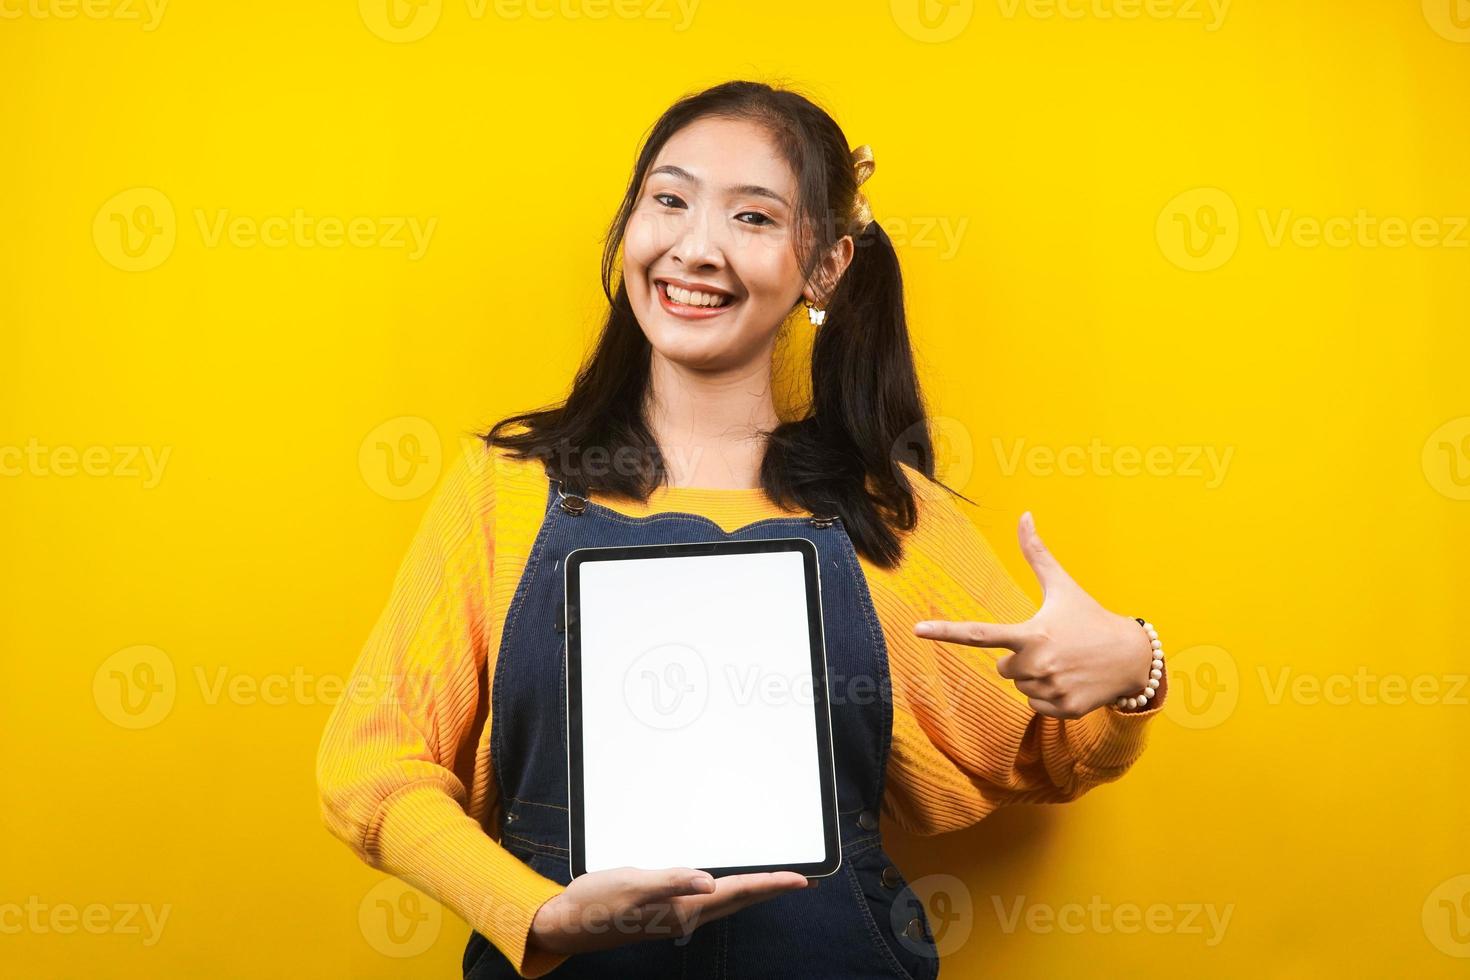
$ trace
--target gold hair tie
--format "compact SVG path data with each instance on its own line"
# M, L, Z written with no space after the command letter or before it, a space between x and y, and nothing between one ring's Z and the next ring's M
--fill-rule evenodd
M860 234L874 220L870 204L866 196L861 190L861 185L871 177L875 169L874 155L870 144L864 144L852 149L851 154L856 182L858 187L852 220L856 234Z

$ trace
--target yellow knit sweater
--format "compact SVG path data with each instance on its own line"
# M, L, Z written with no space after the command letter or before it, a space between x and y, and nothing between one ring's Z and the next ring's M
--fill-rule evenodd
M539 463L513 460L497 449L475 448L449 465L393 582L390 597L354 667L345 697L333 708L318 751L317 774L323 820L362 860L417 887L460 915L504 953L524 977L540 977L566 959L526 948L530 925L538 906L564 890L499 846L496 783L491 769L488 677L493 679L505 613L524 568L545 505L546 477ZM903 561L891 570L860 560L887 644L894 702L892 738L882 813L905 831L927 835L965 828L1007 803L1063 802L1124 773L1144 749L1147 723L1164 704L1166 686L1146 710L1126 713L1104 706L1077 720L1058 720L1034 713L1021 692L994 671L995 652L916 637L912 624L925 619L1020 622L1038 608L1009 576L989 544L944 491L910 470L920 498L920 524L905 537ZM662 488L644 502L600 496L599 502L631 516L674 510L705 515L727 531L764 518L790 516L759 491Z

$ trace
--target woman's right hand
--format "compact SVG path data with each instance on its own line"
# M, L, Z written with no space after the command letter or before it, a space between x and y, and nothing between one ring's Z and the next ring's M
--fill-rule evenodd
M625 867L584 874L574 879L562 893L544 903L534 916L529 941L537 949L560 956L605 949L645 940L684 937L703 924L782 893L806 887L809 879L790 871L730 875L718 879L703 871L686 868L648 870Z

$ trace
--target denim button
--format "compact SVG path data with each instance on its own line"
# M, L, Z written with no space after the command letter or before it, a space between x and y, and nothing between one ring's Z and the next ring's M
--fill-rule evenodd
M899 870L896 866L890 865L884 868L881 873L881 882L883 886L890 889L898 887L901 879Z
M878 816L871 811L865 810L860 813L858 820L858 824L861 829L869 831L876 830L879 825Z
M915 917L910 919L904 928L903 935L910 940L919 941L923 939L923 929L922 924L919 918Z

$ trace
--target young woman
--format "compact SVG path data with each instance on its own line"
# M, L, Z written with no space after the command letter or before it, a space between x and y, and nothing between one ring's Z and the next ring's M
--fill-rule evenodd
M608 238L601 275L611 305L599 341L560 406L505 418L447 472L354 671L368 683L388 684L389 697L344 700L335 708L318 753L323 820L366 861L419 887L474 926L464 958L465 977L935 977L939 965L924 909L882 848L880 812L911 833L930 834L967 827L1005 803L1065 801L1122 774L1138 756L1165 693L1160 646L1146 623L1102 609L1059 567L1024 514L1019 542L1044 591L1038 608L1009 577L990 546L937 483L907 328L897 254L858 187L874 167L868 147L852 150L834 119L802 95L751 82L727 82L671 106L648 135ZM697 869L616 869L569 879L560 562L575 547L791 536L808 538L820 553L843 865L834 877L811 881L791 872L713 878ZM772 379L782 329L804 302L813 331L809 407L789 419L778 414Z

